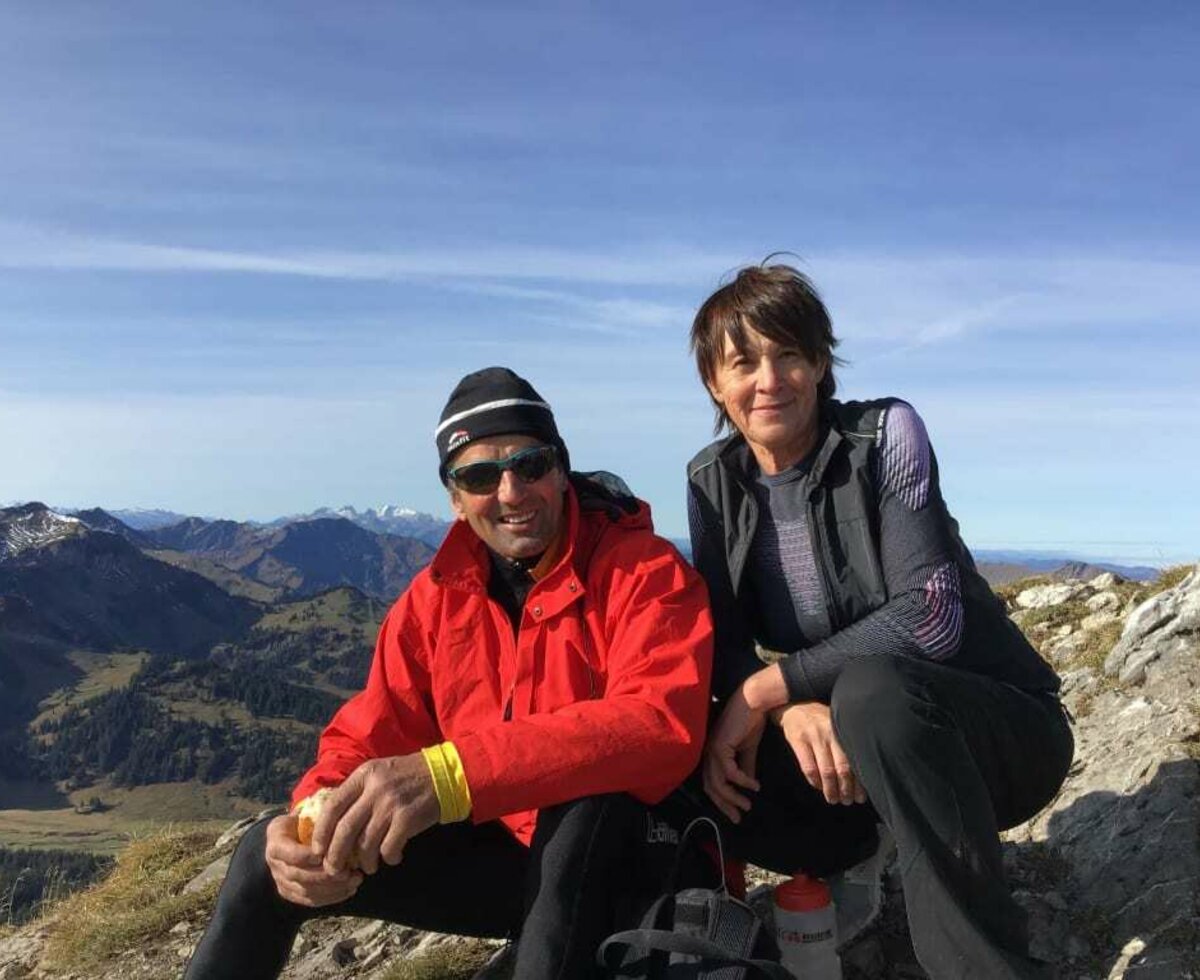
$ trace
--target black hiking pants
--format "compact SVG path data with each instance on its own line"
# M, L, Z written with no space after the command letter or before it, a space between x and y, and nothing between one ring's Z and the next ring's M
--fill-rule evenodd
M583 798L542 810L530 848L519 843L499 822L476 825L467 822L433 827L407 842L402 862L367 876L354 896L342 903L311 910L280 899L265 861L266 820L255 824L240 841L218 898L214 915L187 968L186 980L253 980L276 977L285 965L300 925L310 917L346 915L384 919L420 929L478 937L518 938L515 980L562 980L591 977L596 946L613 931L632 925L655 894L675 851L644 805L623 794Z
M1031 818L1054 797L1065 777L1073 755L1073 740L1065 714L1054 695L1029 693L980 675L913 658L880 656L849 662L834 685L831 702L834 730L871 802L861 805L830 805L807 782L779 729L769 724L758 754L757 776L762 787L738 826L718 818L730 853L779 873L805 872L822 877L865 859L876 845L876 818L888 826L895 838L909 924L917 959L933 979L1042 977L1044 967L1029 958L1025 916L1006 888L998 831Z

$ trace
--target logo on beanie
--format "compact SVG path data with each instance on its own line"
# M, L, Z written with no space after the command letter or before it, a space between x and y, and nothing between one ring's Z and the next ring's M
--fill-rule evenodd
M464 429L460 429L453 432L448 439L447 452L452 452L462 445L469 441L470 435L468 431Z

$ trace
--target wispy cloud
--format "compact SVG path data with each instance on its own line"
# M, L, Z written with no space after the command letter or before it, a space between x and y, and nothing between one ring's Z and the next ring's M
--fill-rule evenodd
M885 339L920 346L994 328L1035 330L1149 323L1194 332L1200 307L1200 257L1160 260L1078 252L1073 254L1033 255L982 254L947 257L939 255L871 256L834 255L814 257L807 265L834 312L841 332L863 339Z
M0 267L22 269L164 272L252 273L334 279L392 281L411 279L553 281L640 285L694 285L708 270L735 266L737 258L667 245L611 253L564 249L497 246L483 249L422 249L418 251L286 250L270 253L192 247L111 239L9 225L0 227Z
M404 250L297 250L249 251L124 240L0 224L0 268L33 270L245 274L354 281L428 281L449 288L556 306L585 314L584 323L629 329L685 323L702 292L745 261L746 252L722 253L661 242L594 252L569 248L506 246ZM1045 255L815 255L804 263L827 298L841 330L863 339L884 338L923 345L998 327L1015 329L1155 322L1193 329L1200 304L1200 258L1152 259L1080 253ZM536 287L538 282L695 290L688 303L624 296L600 298L575 291Z

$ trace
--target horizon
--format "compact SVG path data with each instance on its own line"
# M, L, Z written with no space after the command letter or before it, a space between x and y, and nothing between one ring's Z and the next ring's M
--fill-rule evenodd
M1054 550L1139 564L1193 562L1200 554L1200 455L1192 421L1200 411L1200 193L1191 163L1200 147L1193 64L1200 45L1200 7L1176 2L1145 10L1114 3L863 6L751 7L735 17L720 4L507 5L503 11L451 2L430 10L218 2L198 8L74 3L0 10L4 157L0 166L0 499L264 519L349 504L360 510L384 500L447 519L431 432L456 379L488 363L512 365L548 399L580 469L612 469L652 505L660 533L685 538L684 463L711 440L711 409L686 348L694 308L735 269L781 250L817 283L840 339L839 398L904 397L922 414L937 454L945 498L972 550Z
M1000 544L976 547L968 546L973 556L992 563L1059 561L1064 563L1077 562L1163 569L1179 565L1200 564L1200 558L1167 557L1150 553L1119 553L1103 550L1110 542L1084 542L1075 548L1064 548L1052 543L1040 542L1024 545ZM186 514L161 508L129 508L94 505L83 507L57 505L43 501L25 500L0 501L0 510L40 503L55 514L72 517L95 507L118 519L127 514L152 514L169 515L180 520L197 518L206 522L238 520L214 514ZM402 502L362 507L343 505L319 507L310 512L276 515L272 517L244 518L240 522L265 527L287 521L308 519L326 510L336 518L343 508L350 508L360 515L368 511L377 513L391 507L406 518L435 520L448 524L454 520L454 516L445 517L407 507ZM664 535L674 542L687 545L688 539L686 535Z

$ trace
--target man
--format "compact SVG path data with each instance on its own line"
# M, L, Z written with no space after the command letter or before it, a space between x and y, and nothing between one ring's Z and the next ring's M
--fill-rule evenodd
M569 473L569 458L550 409L530 384L506 368L487 368L464 377L449 398L436 432L440 468L457 520L432 562L393 606L382 625L366 689L341 708L321 737L317 761L294 790L293 812L254 826L236 851L210 925L188 968L188 979L273 977L281 970L300 924L312 915L343 914L385 918L423 929L479 936L518 936L514 974L518 980L589 975L597 943L623 920L622 902L637 883L647 826L646 804L660 800L693 769L701 754L709 696L711 628L705 587L671 545L653 534L646 504L613 494L597 479ZM298 842L295 806L322 787L337 787L314 827L311 846Z

